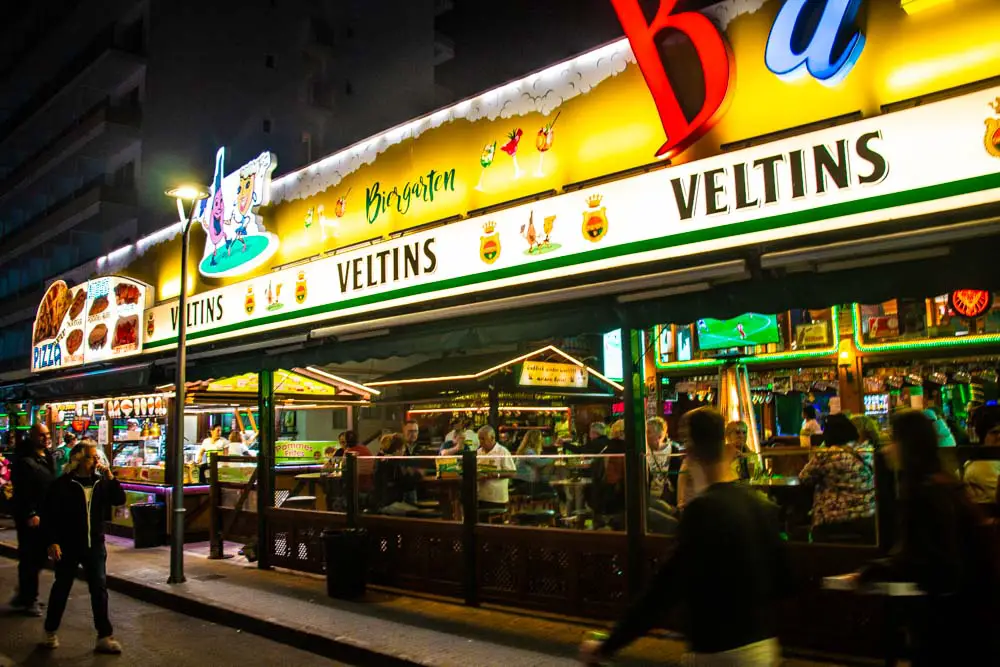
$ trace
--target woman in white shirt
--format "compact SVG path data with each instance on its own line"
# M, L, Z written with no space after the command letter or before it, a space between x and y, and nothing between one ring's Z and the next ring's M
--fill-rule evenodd
M803 418L803 422L800 431L800 435L805 436L809 436L822 434L823 430L817 419L818 415L816 408L812 405L805 405L802 410Z

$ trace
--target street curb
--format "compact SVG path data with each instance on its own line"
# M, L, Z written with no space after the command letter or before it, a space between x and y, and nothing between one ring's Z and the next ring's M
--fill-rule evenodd
M109 589L141 601L192 617L251 633L276 642L342 662L363 667L369 665L395 667L425 667L430 664L402 656L381 652L371 647L357 644L347 638L321 635L235 611L179 594L142 584L114 575L108 574L107 581ZM0 542L0 556L17 560L16 548L7 543Z

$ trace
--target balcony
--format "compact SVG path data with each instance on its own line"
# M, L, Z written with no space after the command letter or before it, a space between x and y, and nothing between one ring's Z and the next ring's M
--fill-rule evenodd
M93 184L63 200L26 224L23 228L0 239L0 266L23 254L44 246L54 239L63 238L70 232L100 233L112 229L138 217L135 190L115 188L101 184Z
M71 124L83 112L107 97L124 81L144 71L146 61L142 54L117 43L113 27L103 32L62 70L38 90L0 125L0 156L23 155L33 152L50 140L51 135Z
M117 109L104 105L100 105L38 152L0 182L0 209L19 208L30 211L42 200L53 194L57 196L73 191L82 179L101 175L108 159L140 141L141 114L135 109Z

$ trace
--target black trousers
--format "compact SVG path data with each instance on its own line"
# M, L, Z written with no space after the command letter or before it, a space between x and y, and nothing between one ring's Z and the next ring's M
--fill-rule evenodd
M37 600L39 591L39 574L47 560L46 547L39 527L30 527L24 522L19 519L16 523L16 531L18 543L18 582L19 590L17 595L18 601L28 605Z
M59 628L78 569L82 567L89 589L94 623L99 639L113 635L113 629L109 619L106 574L106 546L101 544L94 547L80 550L64 551L60 560L55 563L55 579L50 594L46 619L44 625L46 632L55 632Z

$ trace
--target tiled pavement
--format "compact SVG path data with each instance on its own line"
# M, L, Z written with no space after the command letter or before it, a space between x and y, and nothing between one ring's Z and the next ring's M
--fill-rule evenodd
M220 561L207 560L207 543L188 545L185 564L187 582L180 585L167 585L169 550L165 547L135 551L129 541L109 537L108 587L128 595L214 622L235 627L353 664L545 666L574 665L575 647L593 624L562 618L488 607L471 608L443 600L399 594L381 589L372 590L358 603L327 598L324 581L318 577L282 571L261 571L241 557ZM617 664L630 665L678 664L684 646L679 640L662 635L641 640L621 656ZM0 530L0 555L10 555L15 541L14 530ZM786 667L831 664L788 659ZM236 553L236 545L227 545L228 553Z

